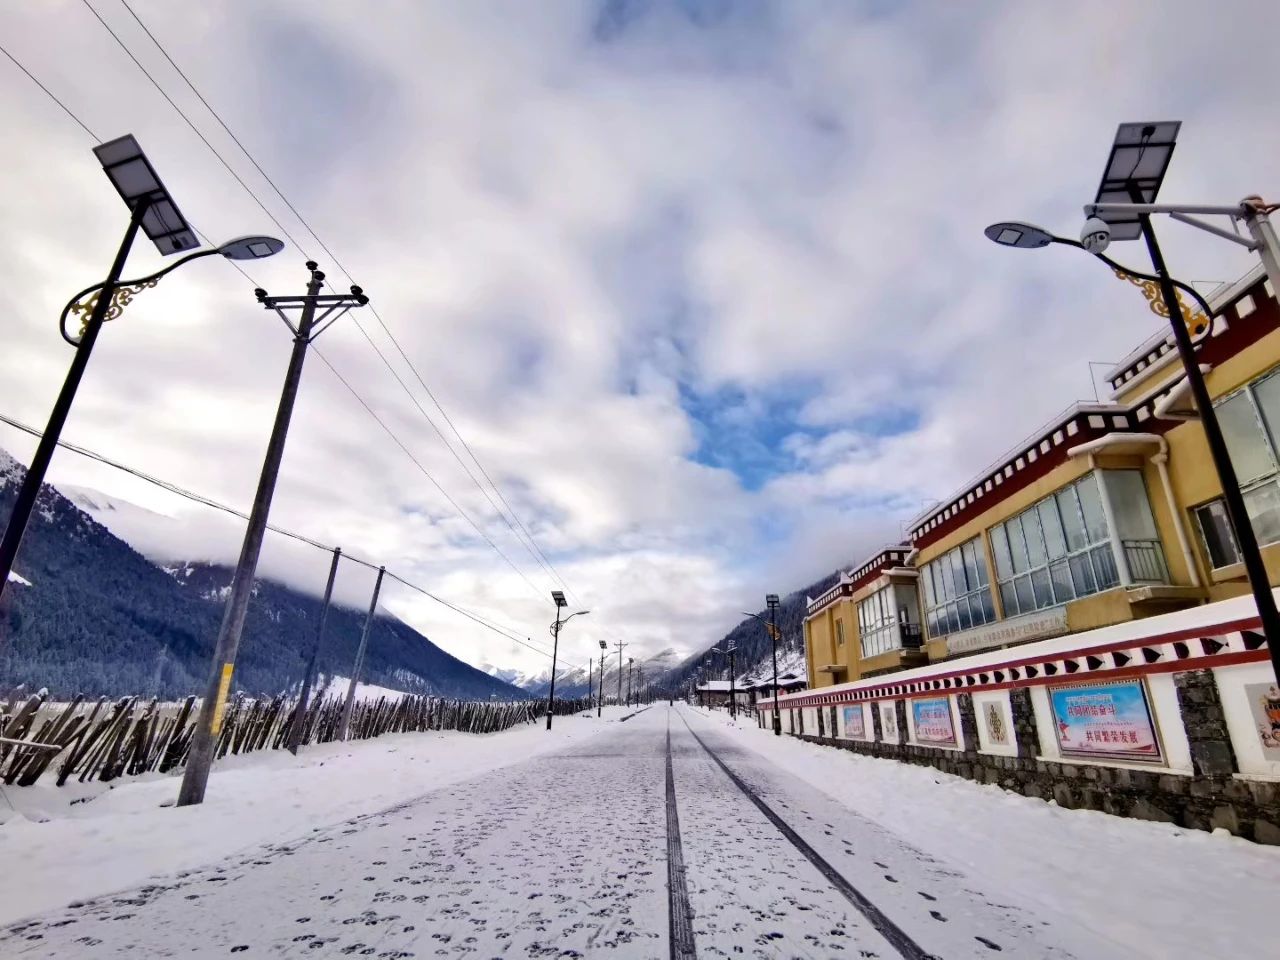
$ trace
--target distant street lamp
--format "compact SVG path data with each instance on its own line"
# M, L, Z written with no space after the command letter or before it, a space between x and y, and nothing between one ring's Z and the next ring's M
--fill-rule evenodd
M712 648L712 652L727 655L729 666L729 710L731 719L736 719L735 675L736 671L735 663L736 645L732 641L724 648Z
M553 658L547 708L547 721L546 728L549 732L552 727L552 722L557 661L558 653L558 636L563 626L575 616L588 614L588 610L578 611L566 618L561 619L561 609L568 607L563 591L555 590L550 594L556 607L556 619L551 628L553 639Z
M283 242L270 237L245 237L187 256L166 268L140 280L121 283L120 278L137 233L140 227L164 256L199 247L199 243L133 136L129 135L93 148L104 170L131 211L130 222L106 280L80 291L63 309L60 322L63 338L77 349L18 494L0 543L0 599L4 593L21 543L60 436L103 323L118 318L137 292L155 285L161 277L194 260L217 254L232 260L257 259L273 255L283 248ZM80 315L83 322L77 338L66 333L66 317L71 311Z
M1080 243L1059 237L1029 223L1003 222L986 227L985 236L1001 245L1021 249L1041 248L1056 243L1085 249L1120 273L1158 283L1187 382L1197 408L1223 492L1223 500L1248 577L1276 678L1280 682L1280 615L1234 467L1195 353L1195 347L1175 287L1188 292L1199 301L1209 325L1213 316L1208 304L1193 289L1170 278L1149 215L1160 212L1258 252L1274 289L1280 290L1280 246L1267 214L1277 208L1251 196L1236 206L1154 204L1173 150L1180 122L1120 124L1095 201L1084 208L1087 219ZM1112 240L1131 240L1143 237L1156 272L1154 277L1121 266L1103 255ZM1221 215L1245 222L1253 238L1252 242L1191 215Z
M599 646L601 651L600 658L600 666L598 682L599 690L599 695L597 699L597 714L598 718L602 717L603 694L604 668L605 651L607 650L607 643L603 640L599 640Z
M635 658L627 657L627 675L626 698L626 704L629 709L632 704L632 670Z

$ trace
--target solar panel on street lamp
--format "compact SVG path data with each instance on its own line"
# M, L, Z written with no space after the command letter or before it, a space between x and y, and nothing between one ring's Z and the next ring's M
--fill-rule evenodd
M94 150L105 172L131 211L145 200L147 207L141 219L141 228L163 256L198 248L200 242L172 199L136 140L131 134L97 146Z
M1153 203L1165 176L1181 125L1181 121L1123 123L1119 125L1096 197L1095 203ZM1100 218L1111 225L1111 240L1134 240L1142 235L1141 221L1136 213L1100 213ZM1138 197L1132 192L1136 186Z

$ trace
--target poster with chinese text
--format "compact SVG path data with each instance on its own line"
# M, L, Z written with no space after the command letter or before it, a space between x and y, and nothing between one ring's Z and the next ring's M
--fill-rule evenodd
M859 739L865 739L864 713L862 705L842 707L845 737Z
M1054 718L1055 730L1062 755L1086 758L1109 758L1159 763L1163 756L1142 680L1131 680L1048 688Z
M940 745L955 746L957 742L953 723L949 698L936 698L934 699L920 699L911 701L915 738L918 743L926 745Z

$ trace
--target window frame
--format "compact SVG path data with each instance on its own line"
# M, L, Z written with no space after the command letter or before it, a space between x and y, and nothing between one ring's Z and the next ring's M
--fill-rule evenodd
M935 639L997 621L991 592L992 584L983 537L979 534L941 554L920 567L919 587L922 594L924 613L924 627L929 637ZM964 547L971 547L976 562L977 584L968 584ZM955 562L958 557L960 574L965 580L966 591L962 594L956 594Z
M1000 595L1005 619L1055 607L1118 587L1121 582L1115 555L1115 531L1110 530L1103 511L1103 529L1097 529L1097 516L1091 532L1087 499L1080 489L1090 483L1099 504L1106 495L1100 471L1092 470L987 529L994 555L1000 557L1004 547L1010 560L1008 571L996 570L996 585ZM1051 547L1044 533L1044 519L1050 509L1062 542ZM1069 518L1063 511L1074 508L1077 533L1083 532L1083 543L1073 548ZM1045 558L1032 562L1031 534L1038 536L1037 552ZM1105 564L1098 554L1105 549L1111 562ZM1034 525L1024 525L1024 518L1034 516ZM1069 592L1063 588L1063 577L1072 584ZM1026 551L1022 557L1017 556L1019 545Z
M1253 415L1265 449L1272 461L1272 470L1253 477L1239 485L1248 506L1248 495L1269 486L1280 488L1280 423L1271 424L1257 397L1258 387L1280 376L1280 366L1276 366L1214 401L1215 410L1240 397L1245 398ZM1203 525L1202 512L1224 501L1220 496L1189 508L1190 513L1195 522L1204 556L1211 571L1223 569L1242 562L1236 533L1227 516L1226 529L1235 560L1216 566ZM1260 547L1269 546L1280 542L1280 535L1271 539L1258 535L1258 526L1250 519Z

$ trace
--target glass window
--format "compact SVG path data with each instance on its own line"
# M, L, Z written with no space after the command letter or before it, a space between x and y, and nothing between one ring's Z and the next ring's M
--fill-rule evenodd
M901 633L899 624L893 609L892 585L880 590L859 602L860 644L863 658L872 657L893 650L901 648Z
M1263 420L1263 425L1272 441L1271 445L1273 453L1276 449L1275 439L1280 431L1280 374L1272 373L1252 384L1253 395Z
M1247 511L1257 540L1261 543L1273 543L1280 539L1280 490L1273 481L1245 492L1244 497Z
M1091 474L1074 484L1079 498L1088 543L1098 543L1108 538L1108 531L1105 515L1103 511L1095 477Z
M1057 605L1113 587L1120 583L1096 474L1090 474L993 528L990 532L1005 616L1014 616ZM1104 479L1132 540L1125 548L1144 561L1142 580L1166 582L1163 555L1140 471L1105 471ZM1277 487L1276 520L1280 537L1280 487ZM1011 553L1009 564L1000 559L1006 540Z
M1015 574L1025 572L1028 568L1026 543L1020 520L1016 517L1004 525L1008 536Z
M1078 499L1074 485L1058 493L1055 498L1064 527L1068 548L1073 552L1081 549L1089 543L1085 529Z
M1038 505L1039 518L1046 545L1048 557L1054 560L1064 557L1067 552L1066 540L1058 512L1056 499L1051 498L1043 501Z
M1255 406L1250 390L1246 389L1216 404L1217 417L1234 467L1243 485L1275 471L1275 462Z
M1034 568L1041 567L1047 562L1047 557L1043 535L1040 524L1038 508L1033 508L1023 513L1020 517L1025 538L1030 566Z
M1158 536L1144 480L1140 470L1107 470L1102 473L1111 498L1119 537L1123 540L1157 540Z
M838 617L835 621L837 645L839 646L843 646L845 638L843 620Z
M927 588L925 594L925 619L932 637L940 637L949 633L990 622L995 619L984 550L979 538L974 539L956 547L922 567L922 580L934 585L932 596Z
M990 538L998 579L1005 579L1011 576L1013 572L1007 537L1003 525L992 529Z
M1196 509L1195 513L1202 538L1211 566L1215 569L1228 566L1240 561L1240 556L1225 507L1221 500L1217 500Z

